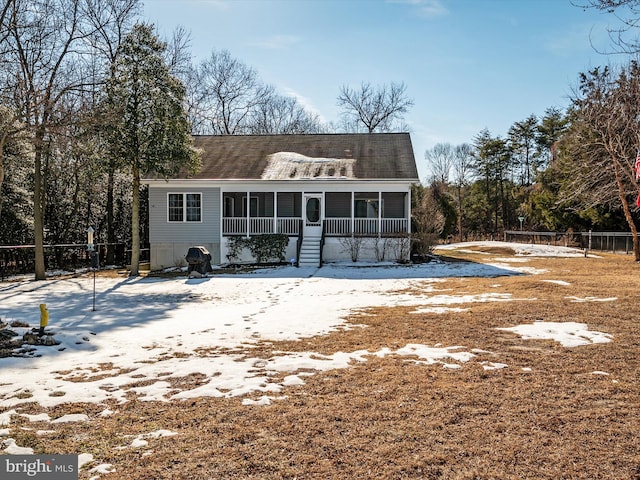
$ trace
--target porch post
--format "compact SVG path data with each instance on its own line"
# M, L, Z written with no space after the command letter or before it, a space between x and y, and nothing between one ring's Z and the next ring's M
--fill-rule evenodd
M380 190L378 193L378 235L379 239L381 237L382 217L382 193Z
M219 222L220 228L220 237L218 241L219 241L222 246L222 239L224 235L224 213L225 215L224 206L224 193L222 188L220 188L220 197L219 199L221 207L220 210Z
M250 236L250 191L247 191L246 198L246 237L249 238Z
M355 223L354 219L355 213L355 194L353 190L351 193L351 236L353 237L355 233Z
M279 192L275 191L273 197L273 231L274 233L278 233L277 222L277 199L278 193Z
M407 214L405 215L407 223L407 233L411 235L411 188L409 188L407 196L407 203L406 208Z

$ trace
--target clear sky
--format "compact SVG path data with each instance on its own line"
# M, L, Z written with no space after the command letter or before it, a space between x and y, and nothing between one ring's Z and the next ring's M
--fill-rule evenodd
M339 111L336 101L341 86L359 87L363 81L376 85L404 82L414 104L407 116L421 179L429 173L424 158L425 151L441 141L456 144L470 142L485 127L494 135L506 136L510 125L533 114L541 117L549 106L566 107L580 72L612 61L611 57L597 53L591 45L607 46L607 27L613 20L609 15L577 7L569 0L144 0L144 18L156 24L162 36L168 36L175 27L183 25L191 34L192 50L195 62L210 55L212 50L229 50L232 56L255 69L264 82L274 85L281 94L292 95L326 121L338 121Z

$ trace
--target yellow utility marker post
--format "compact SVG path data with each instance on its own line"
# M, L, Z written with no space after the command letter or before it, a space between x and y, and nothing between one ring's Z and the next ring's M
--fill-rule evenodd
M42 336L45 334L45 328L48 324L49 318L49 314L47 309L46 304L41 304L39 305L40 311L40 326L39 335Z

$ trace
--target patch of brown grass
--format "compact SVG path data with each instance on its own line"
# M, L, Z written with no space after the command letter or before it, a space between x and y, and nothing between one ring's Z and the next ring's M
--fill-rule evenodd
M482 246L471 246L466 248L469 250L488 253L498 255L514 255L515 251L513 248L501 246L488 246L484 245Z
M527 266L548 270L543 275L490 278L452 278L436 285L448 294L511 293L513 301L465 304L467 311L441 314L413 313L410 307L373 308L352 318L353 323L366 326L299 341L266 343L251 349L250 356L266 358L278 351L315 351L321 353L403 347L409 343L455 345L486 350L455 371L438 365L421 365L399 356L373 357L348 369L319 373L305 378L306 385L285 389L286 398L266 407L242 407L240 399L205 398L176 402L141 402L134 399L122 405L109 404L117 413L105 419L97 415L105 406L66 404L48 411L53 418L75 410L90 414L91 422L55 425L56 433L43 437L14 426L12 434L18 443L40 452L93 453L97 463L112 463L117 471L100 479L402 479L640 479L640 389L640 343L638 335L640 268L630 257L608 255L601 258L545 259L530 258ZM613 343L567 348L551 340L524 340L513 333L495 330L537 320L587 323L590 329L613 334ZM149 440L147 448L125 448L135 435L161 429L177 432L176 436ZM201 375L172 379L177 388L201 385ZM575 302L572 297L618 298L611 302ZM486 371L482 361L507 363L508 368ZM415 294L425 292L430 282L415 285ZM564 280L571 285L560 285L542 280ZM92 476L84 468L79 478Z

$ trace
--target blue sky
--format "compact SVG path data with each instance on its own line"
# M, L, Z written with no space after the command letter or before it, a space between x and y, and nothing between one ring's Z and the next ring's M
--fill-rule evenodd
M548 107L565 108L580 71L611 62L611 58L595 52L591 44L607 47L607 26L614 20L608 15L574 6L570 0L145 0L144 19L156 23L161 34L167 36L178 24L191 32L192 50L196 61L209 56L212 50L228 49L233 56L256 70L263 81L275 86L280 93L296 96L303 104L327 121L338 121L339 111L336 101L342 85L357 87L364 81L374 85L404 82L414 104L407 116L421 179L429 174L423 154L439 142L459 143L470 142L483 129L504 137L512 124L534 114L541 116Z

